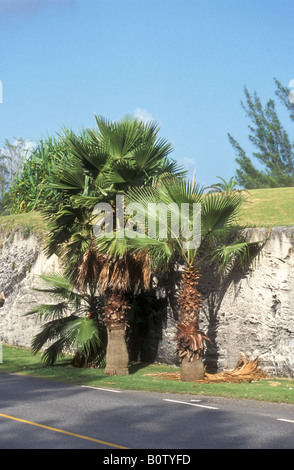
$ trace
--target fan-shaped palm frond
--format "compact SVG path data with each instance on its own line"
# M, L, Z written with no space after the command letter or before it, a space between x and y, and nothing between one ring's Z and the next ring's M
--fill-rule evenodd
M42 358L47 365L51 365L66 352L74 352L76 357L83 357L84 361L93 361L98 365L103 366L105 355L105 335L102 316L103 308L103 301L101 297L96 295L94 291L84 293L73 288L69 280L63 276L58 274L39 277L45 282L45 287L35 288L34 290L45 293L52 296L52 300L57 299L56 303L41 304L31 309L25 316L29 316L34 315L36 319L41 322L41 328L39 333L32 339L32 348L33 354L43 350Z
M216 247L212 255L211 259L214 263L215 261L219 267L220 271L224 272L235 268L245 270L249 267L253 260L257 258L261 251L263 245L263 241L257 242L249 242L242 239L235 241L230 244L226 245L222 244Z

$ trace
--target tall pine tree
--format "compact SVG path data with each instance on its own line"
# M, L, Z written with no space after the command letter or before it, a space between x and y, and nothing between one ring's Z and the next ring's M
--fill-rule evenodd
M294 186L294 146L282 125L278 116L276 109L275 101L271 98L264 107L255 91L252 96L246 87L244 89L246 102L241 101L241 105L251 122L249 126L249 139L253 146L257 148L257 152L253 152L253 156L259 163L260 170L254 164L237 141L228 133L229 139L237 155L236 161L240 167L236 170L236 180L239 185L246 189L274 187L285 187ZM276 94L281 102L288 110L290 114L290 118L294 121L294 106L289 99L290 90L282 85L275 79L277 89Z

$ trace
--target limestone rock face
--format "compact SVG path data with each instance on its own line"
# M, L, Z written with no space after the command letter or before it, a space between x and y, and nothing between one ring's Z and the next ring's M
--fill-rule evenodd
M260 257L247 273L235 272L227 278L221 279L217 273L208 268L203 269L199 289L202 295L203 303L200 316L202 330L212 339L205 351L204 361L208 371L220 371L234 368L241 355L259 357L259 363L265 371L275 376L294 377L294 227L276 227L271 230L254 228L244 231L248 240L266 240ZM33 234L24 239L17 231L13 236L7 237L0 233L0 293L3 293L0 304L0 340L9 344L29 347L33 336L38 332L40 325L32 318L22 315L37 304L50 302L49 298L31 288L42 285L38 275L60 271L58 258L54 256L48 259L44 255L41 244ZM141 349L138 359L173 364L178 364L176 355L175 328L178 316L176 295L180 285L182 267L163 280L157 279L154 288L162 306L156 315L149 316L147 331L141 344Z
M0 292L3 292L5 298L4 302L0 308L0 341L13 345L29 347L33 336L38 332L40 324L36 323L36 319L22 316L37 304L53 301L50 297L38 292L32 290L33 287L42 287L42 282L38 276L55 272L59 270L59 261L57 257L53 255L49 260L45 256L41 244L37 237L33 235L27 238L23 238L19 232L15 232L13 236L6 237L5 233L0 235Z
M246 273L236 272L226 278L221 279L219 275L210 269L203 268L199 288L202 295L203 303L200 315L201 322L200 327L211 339L211 343L207 343L204 359L208 371L215 372L234 368L240 357L240 353L248 357L259 358L259 364L270 374L277 376L294 377L294 227L275 227L270 231L260 228L246 229L245 234L248 241L266 240L260 257ZM150 323L149 336L145 350L152 345L156 348L156 355L153 351L153 356L158 362L177 363L175 355L175 342L171 340L175 335L175 327L177 320L177 311L175 293L179 287L181 270L169 277L169 286L166 280L162 288L161 296L166 295L168 302L162 322L164 326L161 333L151 319Z
M218 360L218 369L233 368L239 358L239 352L249 356L258 357L259 361L270 374L284 376L294 377L294 227L275 227L268 235L264 229L247 229L247 240L259 240L268 236L260 258L246 275L236 274L228 286L224 285L223 293L217 299L217 308L212 309L210 302L212 294L208 295L204 306L203 313L209 328L213 331L215 343L214 358Z

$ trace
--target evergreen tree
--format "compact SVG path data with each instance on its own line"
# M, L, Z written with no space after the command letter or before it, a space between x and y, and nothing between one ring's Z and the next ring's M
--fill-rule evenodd
M293 90L289 91L291 90L287 87L285 87L276 79L274 79L277 88L275 93L277 97L278 97L280 101L286 108L289 112L290 118L293 122L294 120L294 95ZM289 85L290 87L293 82L292 79Z
M253 163L239 143L228 133L229 139L237 155L236 162L240 165L236 172L236 182L246 189L273 187L285 187L294 186L294 147L277 114L275 101L271 98L264 107L256 92L251 96L246 86L244 90L245 94L246 102L241 101L241 105L250 121L251 121L249 139L253 146L257 148L257 152L253 152L253 157L258 161L262 169L258 169ZM294 121L294 105L290 102L289 97L290 90L282 86L276 79L275 81L277 88L276 94L283 105L287 108L290 113L290 118Z

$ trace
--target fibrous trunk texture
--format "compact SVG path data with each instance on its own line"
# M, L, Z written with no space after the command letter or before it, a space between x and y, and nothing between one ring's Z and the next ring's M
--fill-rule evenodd
M180 376L182 381L190 381L203 380L204 376L204 367L202 357L196 354L193 360L188 360L187 356L184 357L181 363L180 372Z
M127 375L129 372L128 368L129 360L129 356L126 341L126 331L127 321L126 323L127 311L129 308L127 298L121 293L111 292L106 297L104 313L105 315L105 322L107 329L107 339L106 362L105 375Z
M125 334L125 327L115 327L108 330L108 340L106 356L106 362L105 375L128 375L129 371L128 366L129 360L129 356L126 343Z
M199 315L201 304L200 294L198 290L199 275L197 270L192 266L188 266L182 277L182 285L179 297L180 316L180 320L177 326L178 333L177 336L177 349L181 365L181 378L186 381L201 380L204 375L204 370L202 360L204 346L203 339L210 340L199 328Z

